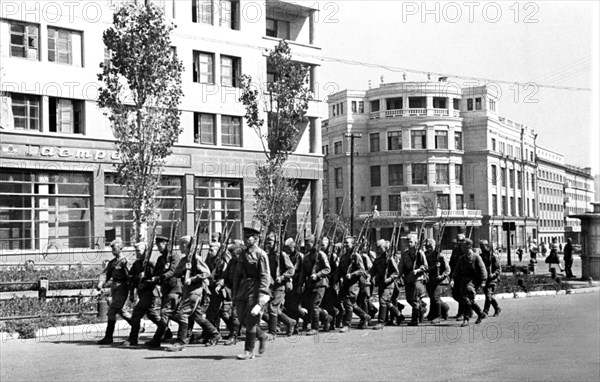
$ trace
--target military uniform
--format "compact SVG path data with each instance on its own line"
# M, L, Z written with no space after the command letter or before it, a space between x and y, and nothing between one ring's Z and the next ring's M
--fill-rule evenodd
M452 278L459 281L459 284L464 311L464 318L463 325L467 325L473 310L478 316L476 323L480 323L486 316L475 301L476 290L487 280L487 273L483 259L470 248L471 244L469 239L465 239L465 255L461 257L452 273Z
M294 272L292 278L292 287L286 293L284 304L284 309L286 314L297 322L302 319L307 323L306 310L302 306L302 296L297 287L299 284L302 262L304 255L300 252L287 245L284 248L290 260L294 267Z
M284 252L277 253L274 247L268 253L269 266L271 279L271 285L270 285L272 297L267 306L268 320L268 332L274 335L277 333L278 320L280 320L286 325L288 334L291 334L296 323L296 321L290 318L281 311L285 301L286 285L291 282L294 272L294 266L286 253Z
M372 256L370 251L366 251L361 253L362 258L365 269L365 275L360 277L359 286L359 294L357 300L357 305L366 312L370 315L376 314L377 309L373 305L370 299L372 292L371 293L372 286L369 275L370 270L373 265L374 256Z
M409 325L413 326L417 326L422 314L421 310L423 309L421 297L425 295L425 289L424 284L426 280L428 268L425 256L422 250L417 251L417 247L411 247L402 252L400 261L399 270L400 275L404 277L405 292L407 301L412 309L412 318Z
M334 244L329 244L326 248L322 248L323 252L327 255L327 259L329 263L331 270L327 277L329 285L325 290L325 292L322 303L325 313L332 316L335 321L331 326L332 327L337 326L337 324L341 324L344 309L339 303L338 295L339 291L339 284L335 282L335 276L337 272L338 262L339 259L337 254L334 250ZM323 328L327 330L331 328Z
M341 283L339 295L344 309L343 326L342 332L346 332L351 323L353 312L357 314L361 320L359 328L367 328L371 319L369 315L356 304L359 291L359 280L361 276L365 275L365 269L362 258L363 257L356 253L355 254L352 247L346 249L340 258L337 271L336 282Z
M488 314L490 305L494 308L495 313L494 316L497 316L500 312L500 308L497 301L494 296L495 289L498 278L500 276L501 270L499 262L496 256L490 251L488 241L480 243L481 253L481 257L485 265L487 273L487 279L483 287L483 291L485 296L485 301L483 311L486 315Z
M387 320L388 312L390 315L391 319L396 321L399 326L401 314L397 307L393 303L393 297L397 288L399 273L399 258L394 254L387 259L387 243L379 242L376 251L378 255L374 261L370 273L378 289L379 302L378 323L373 329L382 329Z
M450 268L446 259L434 249L426 251L425 254L428 266L428 280L426 285L426 289L430 299L430 308L429 319L432 321L439 318L447 318L449 308L447 304L441 300L442 286L443 283L447 283L447 280L450 274ZM435 247L435 242L432 246Z
M309 302L309 310L310 314L311 330L308 334L316 334L319 329L319 321L321 312L320 305L325 293L326 288L330 285L328 276L331 270L326 254L313 246L305 256L302 263L301 271L298 288L304 287L305 300ZM333 318L324 312L326 321L327 331Z
M463 310L461 294L460 287L460 280L454 280L453 285L451 289L452 294L452 298L458 303L458 309L456 317L458 321L462 318L463 314ZM455 246L452 250L451 256L449 261L449 265L451 272L455 269L457 265L459 260L464 254L463 250L457 242L458 241L454 241ZM465 239L464 235L460 234L459 233L458 238L461 242ZM450 277L453 279L453 276Z

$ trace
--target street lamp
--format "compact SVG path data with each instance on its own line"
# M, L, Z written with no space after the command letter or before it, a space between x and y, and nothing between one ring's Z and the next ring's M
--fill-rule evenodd
M363 134L357 133L345 133L344 136L350 139L350 208L350 234L353 235L354 231L354 138L361 138Z

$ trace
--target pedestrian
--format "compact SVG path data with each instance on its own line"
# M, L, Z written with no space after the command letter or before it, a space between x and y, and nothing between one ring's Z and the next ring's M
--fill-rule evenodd
M137 291L138 300L134 307L130 324L131 328L129 336L122 344L124 346L137 346L140 329L140 322L144 315L158 327L161 319L160 314L161 298L157 285L151 282L146 277L146 275L151 276L154 268L150 261L145 262L145 257L150 257L151 248L147 250L147 246L145 242L138 242L135 246L136 260L133 264L129 272L130 276L129 282L130 294L130 301L133 302L135 291ZM146 267L144 270L144 263L146 263Z
M449 267L451 271L450 282L452 294L452 298L458 303L458 309L457 314L454 318L458 321L462 321L463 317L462 300L460 290L460 280L454 280L453 271L456 267L459 260L464 254L462 247L462 243L465 239L465 234L458 234L456 239L452 241L453 247L451 255L449 262Z
M238 359L245 360L254 358L255 341L259 339L259 354L265 353L268 335L262 331L259 325L262 311L270 299L270 278L269 261L266 253L258 247L259 231L251 228L245 228L245 247L238 260L235 273L233 287L234 302L240 321L246 328L246 334L244 348L244 353L237 355Z
M545 242L542 242L540 248L541 246L541 251L542 257L544 257L545 259L547 252L547 246Z
M360 319L359 329L365 329L369 327L371 317L356 304L359 291L359 278L366 273L361 256L354 250L355 246L355 237L347 236L344 240L342 253L339 261L336 278L336 282L341 283L339 297L344 308L344 314L342 322L342 327L339 332L344 333L348 332L351 325L352 315L354 313L358 315Z
M447 319L449 307L441 298L442 288L442 284L447 282L450 272L450 268L446 260L436 249L436 243L434 239L428 238L425 244L425 256L427 260L428 272L428 280L426 284L426 288L430 301L430 312L427 318L435 324L440 323L440 319Z
M539 252L539 248L538 248L536 240L532 240L530 245L529 248L530 262L534 264L537 263L537 255Z
M328 276L331 270L327 256L324 252L320 251L315 245L316 240L314 235L310 234L305 237L305 248L306 252L302 262L301 270L298 287L298 292L301 292L303 287L303 292L305 296L305 301L309 301L309 312L310 316L311 330L305 334L309 336L318 334L320 321L322 317L320 306L326 289L329 285L329 280ZM329 331L333 317L328 314L324 313L324 331Z
M553 238L550 247L550 253L546 259L545 262L548 264L549 268L549 272L552 272L553 264L557 264L562 272L563 268L561 264L560 265L560 260L558 256L558 249L557 242L556 238Z
M483 261L479 255L472 250L472 246L473 242L469 239L465 239L462 244L464 254L458 262L455 269L452 272L453 280L458 281L460 286L460 291L463 303L464 315L462 326L467 326L473 311L479 316L474 324L479 324L486 316L475 301L476 291L487 279L487 273Z
M428 271L427 261L424 253L417 245L417 237L414 235L409 235L408 242L408 248L402 252L400 261L399 270L400 275L404 278L404 283L407 302L408 302L412 309L412 318L408 325L411 326L418 326L420 320L421 312L423 308L421 296L425 295L426 291L424 286L427 281Z
M122 253L123 244L121 239L117 238L110 243L111 250L114 257L108 264L101 276L96 289L100 291L105 283L112 280L111 289L111 302L107 314L108 320L104 338L97 342L99 345L113 344L113 335L116 324L116 315L118 314L131 325L131 315L124 310L124 306L128 299L129 293L128 282L129 274L129 270L127 266L127 260Z
M573 273L572 274L573 257L572 253L573 253L572 239L568 238L566 243L564 247L564 253L563 257L565 264L565 269L566 277L569 278L573 278L575 277Z
M488 315L490 304L494 309L494 317L498 316L501 311L497 301L494 296L495 289L501 270L499 262L496 256L491 252L488 240L480 240L479 245L481 252L481 257L485 265L487 273L487 279L483 287L483 292L485 296L485 301L483 311L486 315Z
M519 246L516 251L517 257L518 255L519 262L522 262L523 256L523 248L520 246Z
M399 257L395 254L391 254L388 258L388 253L391 243L382 239L376 243L376 258L370 271L371 276L373 280L373 284L377 286L378 292L379 302L378 323L372 328L375 330L383 329L387 321L388 312L390 319L398 325L400 325L401 319L401 314L397 307L392 303L395 290L399 276Z

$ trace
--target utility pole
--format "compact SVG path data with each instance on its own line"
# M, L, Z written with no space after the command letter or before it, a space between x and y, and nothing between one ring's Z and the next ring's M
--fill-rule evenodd
M353 235L354 231L354 203L355 205L354 196L354 138L361 138L363 134L357 133L347 133L343 135L350 139L350 235Z

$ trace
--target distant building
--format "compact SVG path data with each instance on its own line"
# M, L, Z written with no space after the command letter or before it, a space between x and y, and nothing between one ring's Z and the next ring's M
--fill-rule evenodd
M580 219L570 217L570 215L579 215L592 211L592 207L591 203L594 197L594 179L591 173L591 167L583 168L567 165L565 168L564 197L565 211L565 238L571 238L574 243L581 244L581 223Z

